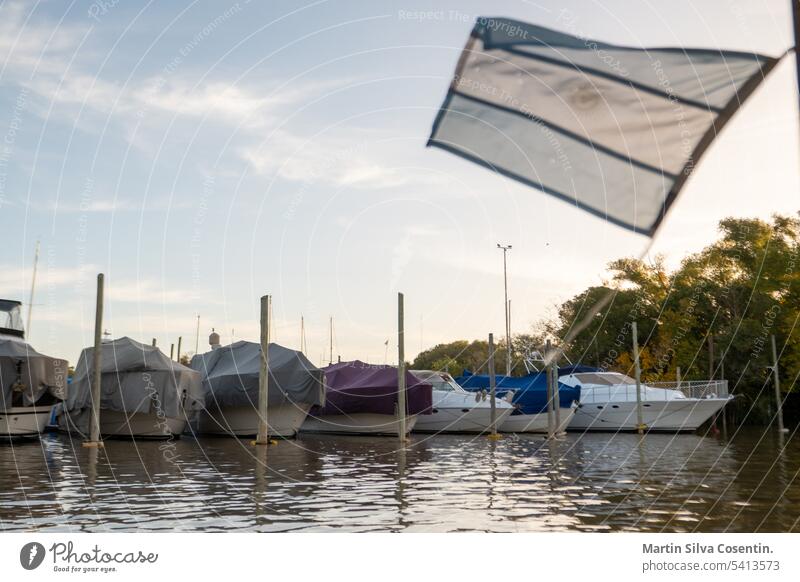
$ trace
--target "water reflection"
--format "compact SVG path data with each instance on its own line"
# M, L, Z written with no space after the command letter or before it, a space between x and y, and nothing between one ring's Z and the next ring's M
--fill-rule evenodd
M800 492L796 477L800 468L800 446L787 436L782 446L776 434L759 430L740 430L731 442L691 435L572 435L549 442L538 436L515 436L498 441L458 436L414 437L406 450L399 450L395 438L319 437L280 442L272 447L252 447L249 442L223 438L178 440L173 443L106 441L105 450L86 449L64 435L47 435L39 442L0 445L0 528L7 530L78 531L224 531L228 530L259 531L544 531L567 530L600 531L797 531L800 514Z

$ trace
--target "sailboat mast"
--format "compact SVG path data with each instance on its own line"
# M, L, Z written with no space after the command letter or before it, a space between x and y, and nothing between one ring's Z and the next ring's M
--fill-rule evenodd
M26 327L25 332L28 338L30 338L31 320L37 271L40 247L40 241L37 239L35 250L32 278L28 307Z
M330 320L329 327L330 343L329 360L329 364L332 364L333 362L332 358L333 354L333 318L331 315Z
M195 354L198 354L199 346L199 342L200 320L200 314L197 315L196 337Z

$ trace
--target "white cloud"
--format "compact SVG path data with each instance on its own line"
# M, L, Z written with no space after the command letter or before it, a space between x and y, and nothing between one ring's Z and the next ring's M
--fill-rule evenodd
M38 293L49 287L58 287L72 285L79 281L89 273L96 272L99 268L95 265L84 265L80 267L62 268L47 266L47 249L42 248L37 273L37 285ZM30 290L33 271L33 267L22 267L6 264L0 266L0 295L7 297L26 297Z
M170 201L167 196L152 196L142 209L142 201L136 200L119 198L115 200L107 198L95 198L87 203L79 203L59 201L52 201L45 203L43 207L52 212L60 213L104 213L154 211L162 211L168 208L172 210L194 208L193 204L188 201Z
M168 304L184 304L188 301L198 299L202 296L204 300L208 302L207 292L201 290L168 286L165 281L141 277L133 280L117 279L109 282L107 294L108 300L124 303L140 303L149 307Z
M386 135L362 128L340 128L334 134L319 135L306 138L279 130L270 135L269 141L258 147L248 147L240 149L240 154L259 174L276 176L286 180L309 183L329 184L338 187L351 187L365 189L379 189L392 188L414 184L440 184L444 182L444 177L410 167L415 164L406 164L407 149L405 140L386 140Z

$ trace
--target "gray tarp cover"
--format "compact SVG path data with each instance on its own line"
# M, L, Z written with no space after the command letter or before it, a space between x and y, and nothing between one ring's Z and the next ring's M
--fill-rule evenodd
M61 359L53 358L39 353L22 339L7 337L0 337L0 411L16 405L28 406L35 403L47 392L58 398L63 398L66 386L67 361ZM18 380L24 385L24 389L15 395L14 387Z
M156 347L139 343L126 336L113 341L102 344L101 379L101 409L120 411L149 413L153 406L159 407L157 411L168 417L182 417L185 410L202 408L202 392L200 376L197 372L170 359ZM91 407L91 378L94 348L86 348L81 353L66 403L66 409L71 410Z
M191 367L202 374L206 408L216 408L258 405L259 375L261 360L261 346L255 342L240 341L203 354L197 355L192 359ZM271 406L288 402L324 405L325 399L323 372L315 366L300 352L271 343L269 347L269 370L268 401Z

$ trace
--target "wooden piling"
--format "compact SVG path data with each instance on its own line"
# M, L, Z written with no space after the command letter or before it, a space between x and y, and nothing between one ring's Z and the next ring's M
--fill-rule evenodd
M547 339L545 349L546 373L547 388L546 392L547 402L548 428L548 438L554 438L556 429L555 424L554 406L553 381L552 383L553 370L550 361L552 355L551 350L551 341Z
M720 413L722 421L723 438L727 440L727 406L723 406ZM720 380L724 382L725 380L725 352L723 352L720 363ZM726 391L726 397L727 395L727 389Z
M177 356L176 360L179 364L181 360L181 354L182 336L179 336L177 346Z
M405 367L404 340L404 297L402 293L398 293L398 422L398 435L402 444L406 439L406 390Z
M489 333L488 339L489 347L488 367L489 371L490 396L491 414L490 434L489 437L493 439L498 439L497 428L496 397L495 355L495 348L493 336L493 333Z
M709 366L709 380L713 381L715 376L714 347L714 338L712 334L708 334L708 339Z
M104 446L101 440L100 425L100 406L102 394L101 390L102 366L102 352L101 354L102 340L103 302L104 290L104 276L101 272L97 277L96 311L93 358L92 381L91 385L92 401L90 432L90 436L89 440L83 443L83 446L97 448Z
M559 352L556 348L554 351L554 356L551 361L552 371L552 375L551 375L553 386L554 413L555 419L555 433L558 435L561 424L561 419L560 396L558 385L558 366L557 355Z
M634 363L634 367L636 386L637 412L637 431L640 435L644 433L645 427L643 420L643 414L641 392L641 378L640 359L638 341L638 335L637 322L633 321L632 324L632 334Z
M261 358L259 374L259 396L258 401L259 419L257 437L253 444L258 445L269 445L268 420L269 352L268 354L271 304L271 295L266 295L261 297L260 304L260 330Z
M782 401L780 389L779 370L778 359L775 336L771 335L771 343L773 363L772 369L774 376L774 385L777 410L776 411L777 424L779 433L788 432L784 427L782 408Z

